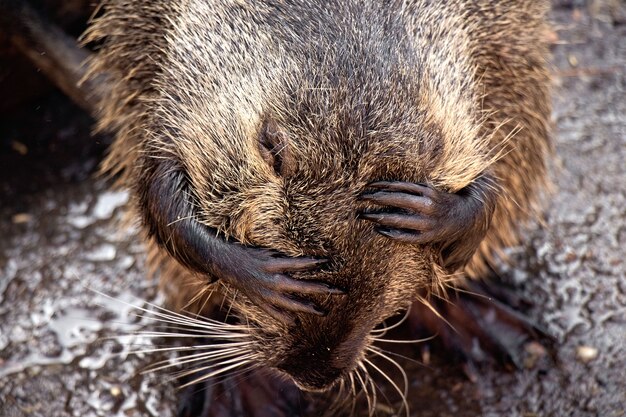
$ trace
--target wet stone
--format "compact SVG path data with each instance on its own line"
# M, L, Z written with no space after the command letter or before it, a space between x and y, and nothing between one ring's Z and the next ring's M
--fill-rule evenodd
M114 260L116 257L117 251L115 246L110 244L104 244L89 252L86 256L87 260L95 262L110 261Z
M53 357L57 357L61 355L63 351L63 348L59 342L57 337L55 333L51 331L47 330L42 334L38 336L39 349L44 356L52 358Z
M577 359L584 363L590 362L594 360L598 357L598 349L591 346L582 345L584 346L579 346L576 350L576 355Z

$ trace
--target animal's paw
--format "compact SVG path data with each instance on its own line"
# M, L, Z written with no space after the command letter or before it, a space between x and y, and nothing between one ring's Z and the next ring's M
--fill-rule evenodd
M488 230L495 204L496 193L488 175L478 178L469 185L456 193L452 193L436 189L427 185L397 181L381 181L368 184L377 191L363 193L360 199L382 207L377 210L370 210L360 213L360 218L376 223L377 232L393 240L405 243L424 245L435 244L441 249L444 265L450 270L455 270L463 266L472 256Z
M409 320L412 330L421 336L426 334L438 336L433 340L439 340L449 352L463 363L464 370L471 380L477 379L476 365L486 362L493 362L518 368L531 367L540 360L549 359L554 340L539 325L491 295L491 291L484 285L468 284L469 289L451 294L448 300L432 299L429 306L422 302L415 302L411 308ZM500 291L499 296L507 293Z
M185 388L181 391L177 416L184 417L296 417L304 414L307 403L298 389L292 384L257 370L254 370L247 374L217 381L213 379L196 383Z
M303 298L302 295L334 295L343 294L342 290L321 282L294 279L288 273L314 270L324 264L325 260L302 257L298 258L288 258L269 250L241 246L235 261L220 278L243 293L254 303L274 318L286 323L290 323L294 320L290 313L306 313L324 316L325 312L313 302Z
M386 182L380 181L368 185L378 191L362 194L361 198L366 201L391 208L386 210L365 212L361 214L361 218L374 222L378 225L377 231L387 237L407 243L424 244L444 241L453 237L464 224L465 217L473 217L478 205L458 194L439 191L426 185L398 181Z

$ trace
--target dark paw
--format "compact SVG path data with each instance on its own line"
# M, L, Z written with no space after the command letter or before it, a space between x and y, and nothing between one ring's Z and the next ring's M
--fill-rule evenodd
M446 239L449 228L444 224L446 207L442 203L445 199L441 197L441 193L425 185L402 182L376 182L369 185L381 191L366 193L360 197L365 201L390 208L385 211L371 211L362 213L360 217L378 224L377 231L385 236L402 242L418 244L424 244Z
M385 236L400 242L423 245L428 244L436 244L440 247L445 266L452 270L462 267L471 257L487 232L495 205L495 193L488 177L481 177L457 193L451 193L437 190L427 185L396 181L383 181L371 183L370 187L379 190L362 194L360 199L381 206L381 210L372 210L360 213L360 217L377 224L376 231Z
M292 384L269 375L258 370L254 370L247 374L218 381L212 379L191 385L181 390L177 417L278 417L299 416L304 413L307 403L298 389Z
M409 319L412 328L420 335L437 335L436 340L442 343L448 352L462 362L469 378L473 380L477 377L475 370L476 365L487 362L495 362L505 366L517 368L531 367L540 360L549 358L553 340L540 326L502 302L492 297L486 287L470 283L467 290L450 293L448 300L434 299L428 302L415 302L411 308Z
M342 294L340 290L319 282L292 279L288 273L314 270L326 261L317 259L282 257L270 250L245 246L219 236L217 231L197 221L196 209L191 198L191 188L183 169L171 161L150 160L150 167L145 170L146 178L139 182L143 187L140 192L144 223L150 236L175 259L191 271L222 280L241 293L271 316L285 323L292 323L293 317L288 313L307 313L321 315L325 313L314 303L303 298L302 295L327 295Z
M343 291L325 283L314 281L293 279L288 273L314 270L326 262L325 260L309 258L291 258L283 257L275 252L268 250L240 246L236 258L236 263L228 268L221 278L231 286L244 294L254 303L274 318L286 323L291 323L293 319L289 313L308 313L322 316L327 313L313 302L302 297L302 295L341 295Z

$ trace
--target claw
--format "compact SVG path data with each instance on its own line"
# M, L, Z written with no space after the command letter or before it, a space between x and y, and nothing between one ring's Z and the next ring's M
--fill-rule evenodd
M287 326L291 327L291 326L295 325L295 318L284 311L274 307L268 303L259 303L258 305L264 312L277 321L282 323Z
M277 297L274 297L271 301L273 304L288 311L313 314L319 316L324 316L328 313L318 308L315 304L303 300L299 300L285 296L281 296Z
M413 233L411 232L407 232L394 229L374 228L378 233L382 235L400 242L406 243L417 244L423 244L428 242L430 240L425 236L417 232Z
M434 195L435 191L431 188L425 184L421 183L415 183L392 181L378 181L373 183L369 184L369 187L380 189L385 189L399 192L403 192L431 197Z
M334 295L341 295L346 293L343 290L325 283L314 281L298 280L282 274L275 275L275 282L272 288L278 291L291 292L296 293L325 295L329 294Z
M372 221L380 225L400 229L405 229L418 231L422 231L428 227L427 221L418 215L411 215L391 213L363 213L359 216L366 220Z
M383 191L377 191L379 192L361 194L361 199L372 202L376 204L403 209L418 211L427 211L431 210L433 204L431 199L426 197L409 194Z
M275 257L266 268L266 271L271 273L276 272L300 272L312 270L329 262L327 259L305 258L291 258Z

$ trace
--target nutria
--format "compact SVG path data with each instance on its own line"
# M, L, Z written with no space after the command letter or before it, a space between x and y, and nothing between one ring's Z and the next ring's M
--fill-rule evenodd
M503 0L405 1L226 1L107 0L84 40L100 46L89 66L91 76L106 74L109 81L99 105L99 127L118 135L102 168L118 178L118 184L132 190L134 214L140 219L171 306L213 315L202 296L217 290L250 331L257 360L291 379L303 390L323 391L353 376L373 339L370 332L385 319L451 285L461 288L484 277L503 259L503 249L519 242L522 226L535 215L547 183L546 164L552 148L549 135L550 98L544 38L547 1L512 2Z

